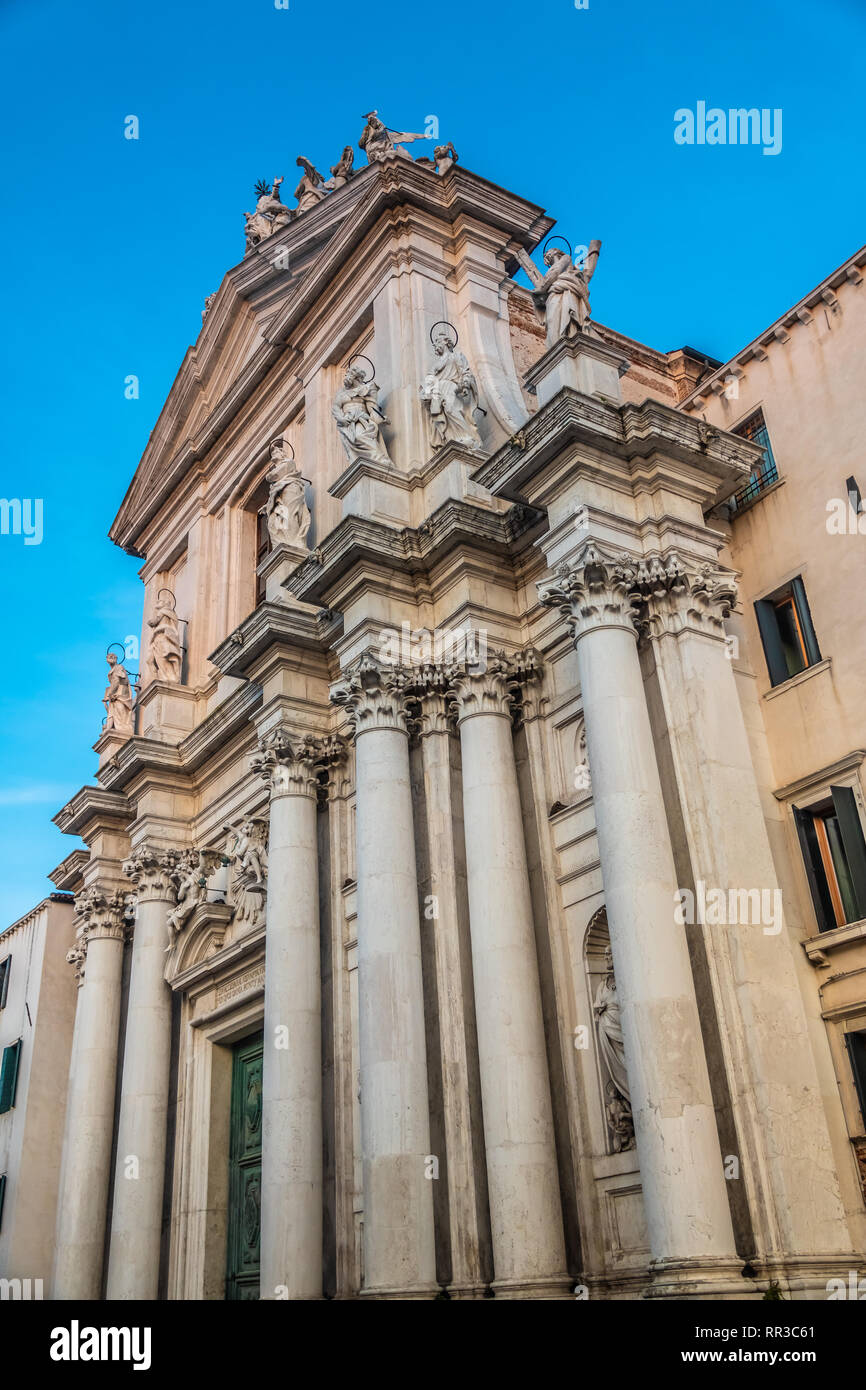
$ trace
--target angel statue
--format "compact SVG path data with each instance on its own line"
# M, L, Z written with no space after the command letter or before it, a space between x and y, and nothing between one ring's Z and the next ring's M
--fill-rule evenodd
M270 449L271 466L266 476L270 486L269 496L262 510L265 516L272 547L283 544L299 547L305 546L307 534L311 524L311 514L305 499L305 482L292 456L287 452L286 441L281 437L271 442Z
M251 214L245 213L246 252L248 252L269 236L289 225L292 213L281 202L279 189L283 180L282 176L274 180L273 187L264 180L259 180L255 186L257 201L255 212Z
M378 112L374 109L365 115L366 124L358 143L359 147L367 153L368 163L378 161L395 154L410 158L408 152L399 147L404 144L431 137L423 133L400 132L388 129L378 117Z
M589 284L595 270L601 246L601 240L593 240L589 246L587 255L580 265L574 263L570 255L559 247L551 246L544 252L544 262L548 269L543 276L523 248L517 248L516 257L534 285L533 299L537 307L544 310L546 327L546 343L549 348L561 338L571 337L585 328L590 319Z
M420 399L426 407L431 446L436 449L451 440L467 448L481 448L481 439L472 414L478 406L478 392L476 379L464 354L457 349L456 339L445 325L436 325L432 334L434 361L420 388Z
M325 189L329 191L335 190L344 186L354 174L353 164L354 160L354 153L351 145L347 145L343 150L339 160L335 165L330 167L331 176L324 185Z
M362 459L390 466L391 462L386 446L380 436L381 426L389 422L379 409L377 401L378 392L374 381L366 379L360 366L350 364L346 370L342 389L337 392L332 405L332 413L348 459L350 463Z
M103 732L112 731L119 734L130 736L134 734L133 721L133 700L128 673L114 652L109 651L106 658L109 666L108 684L105 690L102 702L106 710Z
M153 680L171 683L179 683L181 677L182 651L174 596L169 589L161 589L158 593L154 615L147 622L152 631L149 656Z
M264 924L267 887L267 822L257 818L248 818L238 827L224 826L229 838L225 855L232 867L231 894L235 909L234 924L246 930L253 930Z
M316 205L326 197L326 189L322 176L305 157L299 156L296 161L297 166L302 168L304 172L294 194L297 201L296 215L300 215Z
M167 916L168 942L166 954L173 949L179 932L184 928L195 909L207 897L207 880L219 864L220 856L215 851L190 849L183 852L175 878L177 890L177 904Z

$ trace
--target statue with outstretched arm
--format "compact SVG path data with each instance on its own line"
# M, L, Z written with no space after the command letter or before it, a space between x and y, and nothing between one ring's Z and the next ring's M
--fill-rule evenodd
M518 247L515 254L533 284L533 298L538 308L543 311L546 325L546 340L548 348L561 338L570 337L584 330L590 320L589 284L596 267L601 247L601 240L592 240L582 265L573 264L570 254L553 245L543 254L547 271L543 275L522 247Z

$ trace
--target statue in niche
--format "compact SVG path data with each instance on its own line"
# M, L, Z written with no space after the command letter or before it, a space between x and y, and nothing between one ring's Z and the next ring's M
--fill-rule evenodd
M174 948L179 932L184 928L195 909L207 897L207 879L215 870L221 857L213 851L190 849L182 853L175 878L177 893L177 904L167 917L168 942L166 954Z
M304 172L294 194L297 201L296 215L300 215L315 206L326 197L326 190L323 178L308 159L302 156L298 156L296 163Z
M593 1007L600 1050L609 1076L609 1082L606 1091L608 1098L606 1113L613 1143L620 1146L613 1151L618 1152L633 1148L635 1143L628 1081L626 1069L620 1007L613 968L612 950L608 944L604 957L605 973L597 989ZM626 1126L631 1125L631 1139L626 1142ZM608 1088L612 1085L613 1094Z
M343 187L353 175L354 152L351 145L347 145L343 150L340 158L336 164L330 167L331 178L324 184L326 191L332 191Z
M427 410L428 428L431 445L436 450L450 440L468 448L477 449L481 447L481 439L472 414L478 406L478 392L476 379L464 354L457 349L457 338L454 330L444 326L435 326L431 336L435 355L432 367L420 387L420 398Z
M133 698L128 673L115 654L109 650L106 657L109 667L108 684L105 690L102 702L106 710L103 732L112 731L116 733L129 736L133 735Z
M375 109L365 115L366 124L358 142L359 148L365 151L369 163L382 160L392 155L400 155L407 158L411 158L407 151L401 148L401 145L430 137L425 134L399 132L388 129L378 117L378 113Z
M436 146L434 150L434 159L436 164L437 174L444 175L457 162L459 157L453 143L449 141L445 144Z
M154 614L147 622L152 631L149 656L153 679L170 683L180 683L182 663L182 650L174 595L169 589L160 589Z
M234 924L246 932L264 925L267 887L267 822L258 818L248 818L238 827L224 827L229 837L226 854L231 866L231 896L234 907Z
M293 456L289 451L291 447L282 436L272 441L270 448L271 466L266 476L270 486L269 496L263 508L272 548L283 544L304 548L311 523L311 514L305 499L305 480L302 476Z
M292 212L281 203L279 190L283 178L274 179L273 188L264 180L259 180L255 186L255 191L258 200L254 214L245 213L246 252L250 251L268 237L289 225Z
M537 307L544 312L546 327L546 343L549 348L561 338L571 337L584 330L590 319L589 283L594 273L601 247L599 239L590 243L587 255L581 265L576 265L567 252L556 246L549 246L544 253L544 262L547 267L546 273L542 274L525 251L519 247L516 253L518 260L534 285L533 299Z
M345 372L343 386L336 394L331 408L349 463L364 460L391 466L391 461L380 432L383 424L389 423L378 407L378 390L373 378L366 378L362 367L350 363Z

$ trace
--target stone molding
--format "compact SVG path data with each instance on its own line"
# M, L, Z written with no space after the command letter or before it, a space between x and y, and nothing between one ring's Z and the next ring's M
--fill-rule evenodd
M128 893L120 889L101 888L92 884L77 895L74 902L74 912L78 922L76 930L75 944L67 954L66 961L74 966L76 982L80 987L84 980L86 959L89 942L94 939L125 941L129 933Z
M331 687L330 697L332 702L345 708L352 722L355 738L372 729L393 729L407 734L413 730L414 722L410 708L413 692L413 674L405 667L387 665L366 652L347 671L343 680Z
M260 738L257 752L250 757L250 770L262 777L269 787L271 798L282 795L302 795L316 797L321 787L321 776L346 757L345 741L335 735L320 737L295 732L285 725L279 725Z
M176 878L180 865L180 852L171 849L163 850L141 843L132 852L129 858L122 864L123 872L135 885L138 902L159 900L174 904L176 900Z

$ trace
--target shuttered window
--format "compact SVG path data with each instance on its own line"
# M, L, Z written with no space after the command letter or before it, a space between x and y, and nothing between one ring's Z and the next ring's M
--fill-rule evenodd
M802 579L798 576L774 593L755 603L755 610L771 683L775 686L822 660Z
M14 1107L20 1055L22 1043L20 1039L4 1049L0 1069L0 1113L4 1113Z
M5 1173L0 1176L0 1230L2 1230L3 1207L4 1205L7 1176Z
M0 1009L5 1008L8 992L9 980L11 969L11 955L0 961Z
M845 1040L848 1051L864 1127L866 1131L866 1032L858 1031L845 1033Z
M855 796L851 787L830 787L831 799L809 808L793 807L800 842L819 929L824 931L866 918L866 846Z

